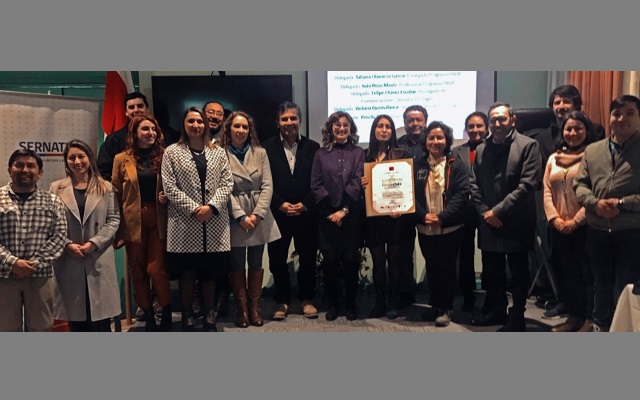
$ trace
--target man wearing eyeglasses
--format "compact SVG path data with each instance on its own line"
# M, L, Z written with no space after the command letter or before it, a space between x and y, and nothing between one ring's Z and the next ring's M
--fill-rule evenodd
M515 128L515 116L510 105L506 103L496 103L490 107L488 115L492 136L478 146L470 182L472 195L471 200L481 218L479 229L479 247L482 253L483 283L487 293L485 303L488 313L478 319L471 321L472 325L483 326L505 324L497 331L504 332L526 332L526 327L524 315L530 278L528 252L533 249L536 223L535 191L541 177L542 163L538 142L519 133ZM507 314L508 299L506 292L506 263L507 259L512 277L511 282L512 306Z
M214 139L214 141L218 141L220 132L224 119L225 114L222 104L216 101L210 101L205 104L203 108L211 134Z

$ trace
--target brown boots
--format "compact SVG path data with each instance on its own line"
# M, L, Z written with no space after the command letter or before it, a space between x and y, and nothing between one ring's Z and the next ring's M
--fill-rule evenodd
M248 270L248 307L250 323L255 326L264 326L264 321L261 315L260 300L261 298L264 270L260 269L261 270Z
M232 272L230 275L230 280L235 301L237 313L236 326L243 328L249 327L249 323L255 326L263 326L264 321L261 315L260 301L261 295L264 270L249 270L247 275L244 271L238 272Z
M246 273L242 271L230 273L230 281L236 306L237 317L235 324L241 328L247 328L249 324L247 306L247 290L246 288L247 284Z

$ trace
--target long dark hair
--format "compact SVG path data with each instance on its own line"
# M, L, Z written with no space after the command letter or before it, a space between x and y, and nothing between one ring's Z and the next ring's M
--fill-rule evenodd
M376 117L372 123L370 132L369 145L369 151L367 155L367 162L371 162L375 161L378 155L381 150L387 150L387 154L389 154L389 150L394 149L398 147L397 142L397 137L395 124L393 120L390 116L385 114L381 114ZM376 139L375 132L377 126L381 119L387 119L391 126L391 135L387 144L387 149L381 149L380 142Z
M203 110L197 107L192 106L186 109L183 115L180 131L180 138L178 143L183 145L188 146L189 140L184 125L187 115L192 112L198 113L201 117L204 123L203 139L205 147L213 148L217 146L213 143L212 138L207 121L206 116Z

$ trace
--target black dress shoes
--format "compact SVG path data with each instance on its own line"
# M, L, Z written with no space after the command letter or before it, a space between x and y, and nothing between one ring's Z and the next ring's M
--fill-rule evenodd
M338 317L338 308L336 307L330 307L327 311L325 315L326 320L328 321L332 321L337 319Z
M509 321L509 322L498 329L497 332L525 332L527 331L525 322L523 321Z
M502 314L494 313L489 313L477 319L474 319L469 323L474 326L483 326L500 325L505 324L508 320L506 313Z
M347 320L352 321L357 319L357 309L355 308L347 308L345 312L345 316Z

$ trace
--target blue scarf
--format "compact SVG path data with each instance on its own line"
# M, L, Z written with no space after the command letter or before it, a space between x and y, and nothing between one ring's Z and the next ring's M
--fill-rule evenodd
M231 154L233 154L243 165L245 156L250 146L250 143L247 143L243 149L239 150L234 147L235 146L229 145L228 148Z

